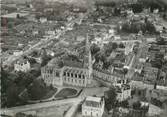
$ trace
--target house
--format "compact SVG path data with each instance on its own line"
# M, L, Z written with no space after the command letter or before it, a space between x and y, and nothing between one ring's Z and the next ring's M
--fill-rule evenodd
M156 68L149 66L145 66L144 69L144 81L149 82L150 82L154 83L156 80L158 72L158 68Z
M24 53L22 52L24 51L15 50L13 53L13 55L18 56Z
M28 60L24 59L21 59L17 61L16 62L14 65L14 69L15 71L19 71L26 72L30 70L30 64Z
M131 86L129 85L127 80L120 80L120 82L116 83L115 86L117 95L116 99L120 102L124 101L131 97Z
M47 18L44 17L40 17L39 21L42 23L43 23L47 22Z
M128 54L133 51L134 43L135 42L126 42L125 45L125 55L129 55Z
M39 31L38 30L34 30L33 32L32 30L32 33L34 36L39 34Z
M167 51L164 56L164 59L167 60Z
M145 63L148 58L147 59L148 49L146 46L142 46L140 49L140 53L139 51L140 55L139 58L139 62L144 63Z
M141 102L143 101L139 102L140 107L139 105L139 107L134 106L134 107L129 109L130 111L129 112L129 116L136 117L146 117L147 112L148 114L149 108L149 103L147 102Z
M147 98L147 100L151 101L151 99L156 99L162 102L166 100L167 98L167 91L166 90L154 89L149 89L151 90L147 90L145 97Z
M138 72L140 75L142 73L143 67L144 65L140 63L136 64L135 68L135 72Z
M82 116L86 116L97 117L102 117L102 116L104 112L104 104L105 106L104 98L98 97L93 97L90 96L86 97L86 98L83 104L82 105Z
M44 32L48 35L56 35L56 32L53 30L49 30Z

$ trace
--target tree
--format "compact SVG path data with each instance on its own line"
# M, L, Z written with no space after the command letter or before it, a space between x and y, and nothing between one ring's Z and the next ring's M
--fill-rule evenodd
M146 23L146 30L150 33L152 34L156 32L155 26L150 22L148 20Z
M141 104L140 101L136 101L138 102L134 102L133 105L133 109L138 110L141 108Z
M108 57L110 55L112 51L116 49L118 47L117 43L110 42L105 46L104 51L105 49L105 53Z
M19 19L20 17L20 15L18 13L16 17Z
M42 61L41 66L45 66L48 62L49 60L50 62L51 58L50 56L44 56L46 57L42 57Z
M122 27L122 31L126 32L130 32L131 28L131 24L128 22L127 22L123 24Z
M106 59L104 53L101 51L100 51L96 53L95 58L97 62L102 61L103 63Z
M37 117L34 115L30 115L32 114L28 115L27 115L23 113L19 112L20 113L16 113L15 117Z
M39 67L39 69L37 68L38 69L34 69L29 72L29 75L30 73L33 78L34 79L40 76L41 75L41 71Z
M125 79L125 75L128 73L128 69L126 68L124 68L122 72L123 72L124 76Z
M26 73L19 71L18 74L17 78L15 79L15 83L18 85L16 86L23 87L25 88L26 87L33 81L34 77L32 74L28 73Z
M33 100L37 100L44 96L46 93L46 84L41 80L36 80L34 81L32 86L28 88L28 92L31 99Z
M103 68L104 69L108 69L108 67L112 64L108 61L104 61Z
M125 48L124 44L122 43L120 43L119 46L119 48Z
M116 98L117 94L116 93L116 89L112 87L107 91L105 93L105 104L106 108L108 111L113 107L115 107Z
M22 113L18 112L20 113L16 113L15 117L26 117L26 114Z
M138 52L138 48L136 46L133 50L133 51L136 56Z
M7 102L7 107L16 106L16 103L19 102L18 91L18 86L17 88L16 84L13 84L11 85L10 86L7 90L6 92Z
M157 43L157 44L161 45L165 45L166 43L165 44L165 39L160 37L156 39Z
M90 48L92 56L93 55L95 55L98 51L99 53L100 49L96 44L92 44Z
M58 61L58 67L62 68L64 65L63 61Z
M33 58L28 58L28 62L29 60L30 64L34 64L37 63L35 59Z
M122 101L121 104L122 107L126 108L130 105L129 104L128 100L124 100L126 101Z
M132 4L131 6L134 13L138 13L142 12L143 9L141 4Z
M112 49L114 50L118 47L117 43L112 43Z

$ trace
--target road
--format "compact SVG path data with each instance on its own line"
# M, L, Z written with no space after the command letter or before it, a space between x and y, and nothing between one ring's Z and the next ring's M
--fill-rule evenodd
M129 79L131 79L133 77L134 73L134 69L133 66L132 68L133 64L137 64L135 62L136 56L134 54L130 63L128 72L125 77Z
M76 112L78 108L80 103L81 103L82 100L78 100L80 101L76 101L73 105L67 112L65 115L65 117L74 117L75 113Z
M2 114L12 116L19 112L32 111L32 110L34 111L39 109L44 108L55 106L59 106L68 104L72 104L77 102L81 102L83 100L80 98L71 98L69 99L59 100L48 102L39 103L35 104L20 106L9 108L5 109L1 109L0 112Z
M87 14L84 15L84 16L77 18L75 20L71 20L73 21L67 23L65 28L55 36L55 35L52 36L47 39L44 40L42 39L36 44L31 47L27 50L26 50L22 53L16 56L17 55L10 55L7 60L3 62L3 66L8 66L10 65L18 59L22 57L23 55L27 55L34 51L36 49L41 49L47 46L52 40L57 39L67 31L69 27L73 26L76 22L77 23L81 22L85 15L86 16Z
M137 64L142 64L140 63L139 63L139 59L142 53L143 53L143 49L144 51L148 51L143 48L146 48L146 44L143 42L142 42L139 47L139 50L136 56L133 52L133 54L134 54L130 64L129 67L128 73L126 74L126 78L132 79L133 76L135 72L135 68Z

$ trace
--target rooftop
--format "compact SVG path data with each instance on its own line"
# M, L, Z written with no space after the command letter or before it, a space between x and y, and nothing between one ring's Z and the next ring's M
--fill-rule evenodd
M101 105L102 98L98 97L96 97L88 96L86 99L84 104L87 106L94 107L99 107L99 105Z
M65 60L64 62L63 60L64 66L73 67L79 68L83 68L83 64L80 62L69 60Z
M81 74L85 74L85 73L84 69L80 69L76 68L72 67L74 68L69 67L65 67L64 72L73 73Z
M86 101L91 101L100 102L101 100L101 98L100 97L96 97L88 96L86 99Z
M130 89L130 85L126 84L122 84L121 86L116 86L116 92L118 93L122 93L122 89L124 91L125 90L129 90Z
M20 59L17 61L15 62L18 64L25 64L29 61L28 60L23 58L21 59Z

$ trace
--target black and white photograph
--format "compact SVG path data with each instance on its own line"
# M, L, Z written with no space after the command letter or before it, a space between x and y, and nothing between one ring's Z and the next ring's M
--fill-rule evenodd
M1 23L0 32L0 99L0 117L167 117L167 0L0 0Z

